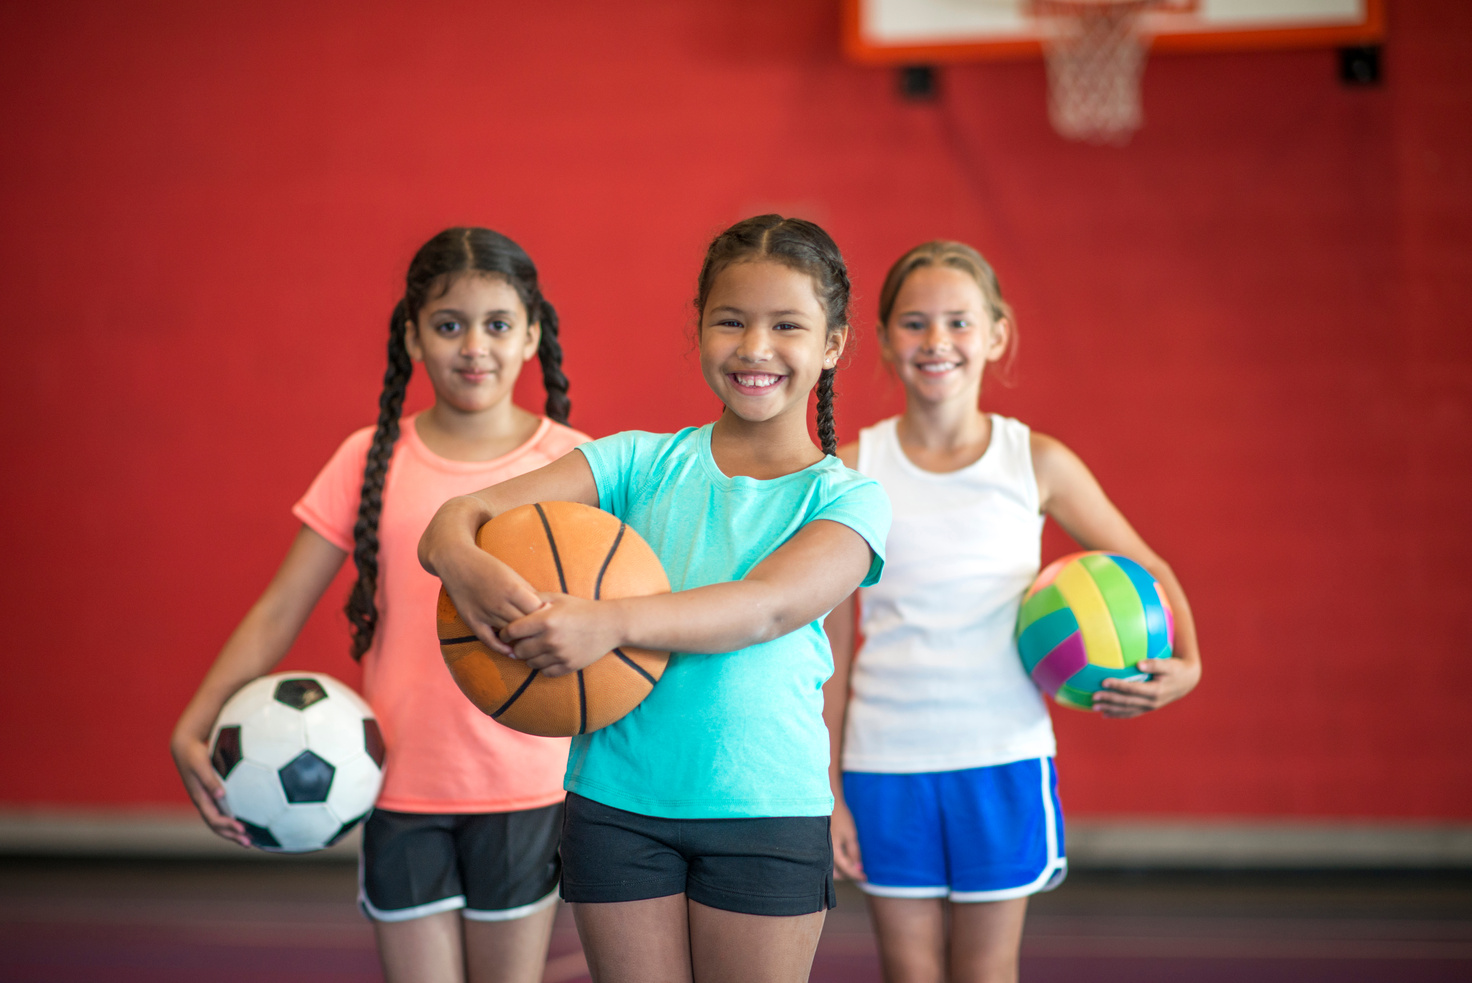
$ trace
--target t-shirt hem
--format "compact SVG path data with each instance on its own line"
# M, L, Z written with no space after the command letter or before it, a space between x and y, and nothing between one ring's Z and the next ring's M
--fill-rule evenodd
M990 767L1039 758L1056 756L1056 742L985 752L920 759L910 758L900 759L879 756L865 757L845 755L842 762L842 771L885 774L909 774L958 771L982 767Z
M417 814L463 814L512 812L540 808L563 801L566 794L561 790L536 796L511 799L429 799L402 797L381 797L376 803L376 807L397 812Z
M347 552L352 553L354 546L351 537L344 538L337 532L325 518L313 510L303 502L299 500L292 508L292 514L310 528L336 547Z
M667 819L690 819L824 817L831 815L833 807L831 794L822 799L809 797L797 798L766 798L751 800L665 800L653 798L582 780L566 782L566 790L604 805L641 815Z

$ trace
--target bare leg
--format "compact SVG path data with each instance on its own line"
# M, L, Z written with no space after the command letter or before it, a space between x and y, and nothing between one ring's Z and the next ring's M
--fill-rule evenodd
M741 981L759 981L763 983L806 983L827 912L789 917L754 915L721 910L690 901L688 905L690 950L694 978L701 983L737 983Z
M397 922L373 921L378 950L386 983L465 983L465 970L461 918L458 911L446 911L420 918Z
M468 983L540 983L545 966L551 933L557 910L555 903L524 917L501 921L462 920Z
M679 894L659 898L629 902L572 904L574 915L593 983L692 983L690 933L685 895Z
M884 983L944 983L947 979L947 941L946 910L948 902L941 898L908 899L881 897L870 895L867 899L879 944Z
M1028 897L994 902L950 904L950 958L952 983L1015 983L1018 979L1019 953Z

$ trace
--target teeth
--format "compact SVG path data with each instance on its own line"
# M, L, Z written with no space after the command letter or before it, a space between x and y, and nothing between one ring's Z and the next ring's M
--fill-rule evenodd
M945 362L943 363L929 363L918 366L920 371L933 374L940 374L959 367L959 362Z
M765 388L776 384L781 377L769 374L751 375L737 373L735 377L738 383L744 386L754 388Z

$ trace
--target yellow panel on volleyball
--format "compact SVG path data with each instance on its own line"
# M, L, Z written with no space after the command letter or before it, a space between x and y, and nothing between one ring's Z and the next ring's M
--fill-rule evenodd
M1058 574L1052 584L1063 595L1079 624L1089 663L1104 668L1125 669L1122 650L1108 606L1099 588L1082 563L1074 562L1066 565Z

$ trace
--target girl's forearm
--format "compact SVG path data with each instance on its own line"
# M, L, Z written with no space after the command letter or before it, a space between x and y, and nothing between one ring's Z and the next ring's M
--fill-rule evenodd
M621 599L609 603L616 607L621 644L656 650L696 653L717 653L733 651L778 638L811 621L821 614L800 610L804 607L768 583L744 580L715 584L674 593Z
M477 493L450 499L440 507L422 535L418 545L418 559L424 570L437 577L443 577L442 572L454 550L474 545L479 527L494 517L490 507Z
M1157 557L1145 565L1160 584L1170 602L1174 623L1173 655L1189 663L1199 663L1200 659L1193 616L1188 600L1178 580L1169 566Z

